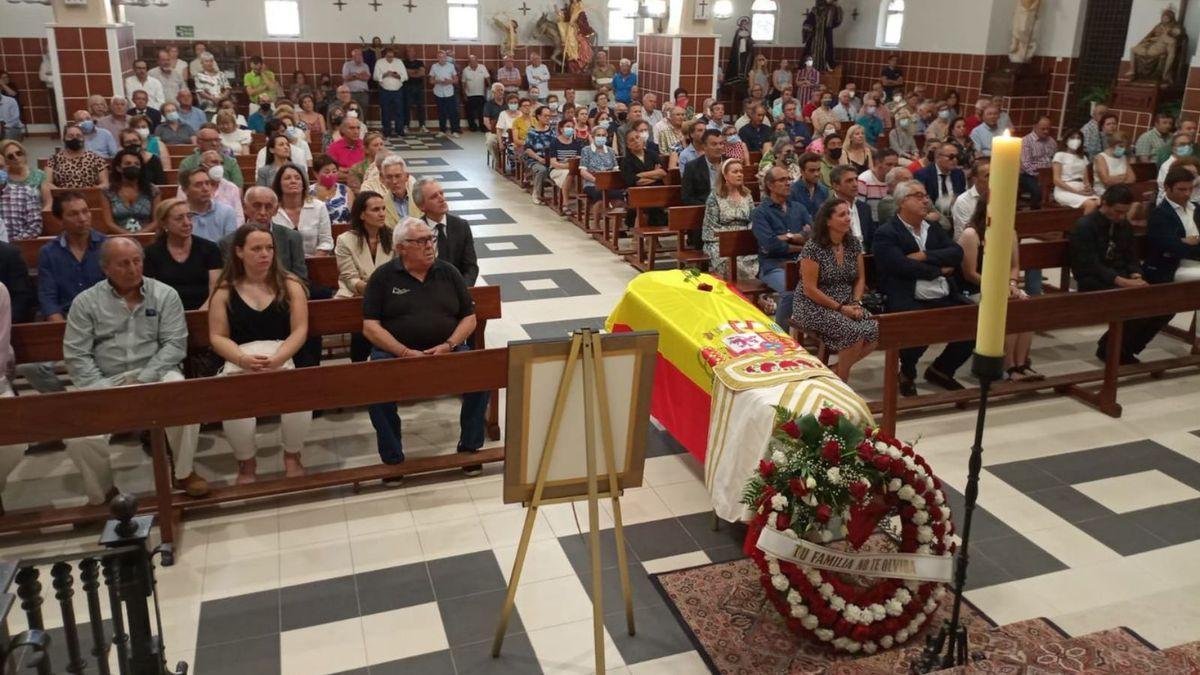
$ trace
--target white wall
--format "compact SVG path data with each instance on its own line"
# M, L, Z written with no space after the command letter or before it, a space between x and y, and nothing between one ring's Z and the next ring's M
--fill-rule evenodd
M0 37L32 37L45 38L45 26L53 21L53 15L51 7L38 4L11 4L6 1L0 9Z
M1039 25L1037 31L1038 55L1062 57L1078 56L1083 36L1083 27L1086 10L1083 0L1056 0L1050 3L1044 0L1041 9Z

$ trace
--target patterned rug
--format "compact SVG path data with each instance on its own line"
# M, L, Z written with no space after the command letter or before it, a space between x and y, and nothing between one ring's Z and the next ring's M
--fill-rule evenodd
M744 559L654 575L654 581L713 673L727 674L862 675L905 674L924 644L924 633L909 640L906 647L869 656L836 654L822 644L803 640L790 633L780 615L767 600L759 581L759 572L751 560ZM1115 628L1072 639L1046 619L1034 619L997 627L968 601L963 604L963 622L969 632L969 653L978 660L967 667L945 672L978 673L1200 673L1188 647L1160 653L1127 628ZM939 626L950 613L950 602L945 602L926 625Z

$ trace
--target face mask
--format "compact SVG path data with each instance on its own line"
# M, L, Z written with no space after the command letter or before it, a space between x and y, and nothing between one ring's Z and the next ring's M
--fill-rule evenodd
M558 111L561 105L557 102L552 102L548 104L549 108L553 111Z
M949 110L942 110L938 112L938 117L944 120L949 119L950 115Z
M518 104L514 103L509 103L506 108L510 111L516 111L518 108Z
M1126 148L1118 146L1113 151L1113 155L1118 158L1124 157L1126 153Z
M877 109L873 106L869 106L865 108L865 111L867 115L874 115L876 110Z
M597 136L593 138L593 143L596 148L601 148L607 145L607 136Z
M649 132L647 131L642 131L638 133L641 139L644 144L649 138Z
M148 138L149 134L149 128L144 127L140 127L135 129L136 133L142 138L144 139Z
M805 64L806 67L812 67L813 65L813 60L809 59L806 59Z
M209 169L207 173L212 180L219 183L224 177L224 169L223 165L215 165Z
M894 95L892 100L896 103L900 103L903 101L903 97L900 95Z
M320 185L326 188L333 188L337 183L337 173L324 173L319 175L318 181Z
M832 148L827 151L831 159L836 160L840 159L842 152L842 148Z
M724 136L724 142L729 145L735 144L739 138L735 135Z
M93 132L95 128L95 123L91 120L85 120L79 124L80 129L86 134L89 134Z
M303 134L299 128L295 127L288 127L286 133L289 139L298 140L302 138Z
M265 104L261 104L259 109L261 113L265 115L270 114L271 110L271 104L267 103L263 103Z
M76 138L71 139L67 140L64 143L67 148L73 151L78 151L83 149L84 145L84 140Z
M611 122L608 120L604 120L597 123L599 124L599 125L607 129L611 127Z
M141 174L141 168L137 166L128 166L121 169L121 174L123 178L130 180L135 180L139 178Z
M359 116L359 112L356 110L350 110L346 113L346 117L357 119Z
M907 127L911 124L911 120L907 118L906 118L899 120L899 124L903 127Z
M1177 156L1181 157L1190 156L1192 153L1192 148L1190 145L1186 145L1178 148L1177 147L1175 152Z
M575 129L572 127L565 127L563 130L563 136L569 139L574 137L575 133Z
M1071 138L1066 142L1067 147L1072 150L1078 150L1083 142L1078 138Z
M123 150L133 153L139 153L141 148L140 144L135 143L131 143L123 146Z
M827 108L831 108L834 106L834 102L830 99L831 100L824 100L822 101L822 105Z
M168 122L175 123L180 120L180 115L177 111L173 111L166 114L165 117Z

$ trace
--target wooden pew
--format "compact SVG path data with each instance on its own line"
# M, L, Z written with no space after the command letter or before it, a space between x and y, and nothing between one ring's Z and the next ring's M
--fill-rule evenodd
M771 290L762 281L756 278L743 279L739 277L737 262L739 256L750 255L757 256L758 252L757 241L750 230L723 231L718 234L718 252L721 257L726 259L728 274L726 280L740 293L756 303L759 296Z
M1039 237L1047 235L1060 235L1070 231L1076 221L1084 215L1082 209L1075 209L1060 207L1032 210L1022 210L1017 212L1015 224L1018 237Z
M1130 167L1134 173L1136 182L1151 180L1156 180L1159 168L1154 162L1131 162Z
M695 205L693 206L672 206L667 209L668 217L667 228L677 236L677 248L674 255L678 268L682 269L688 266L707 266L708 256L701 250L692 249L687 246L688 235L692 232L702 229L705 212L705 206Z
M609 191L618 190L624 190L626 186L619 171L595 172L596 188L602 192L603 198L599 215L601 231L600 235L592 234L596 238L614 253L621 256L628 255L631 251L620 247L620 241L624 228L623 224L628 206L614 206L614 202L608 198Z
M646 216L645 210L655 208L664 209L681 204L681 186L652 186L632 187L627 189L627 207L636 211L636 221L633 229L634 243L634 251L624 258L639 271L651 271L655 269L658 238L672 234L668 226L652 226L645 224Z
M15 241L10 243L18 248L22 257L32 274L36 272L39 251L47 244L55 240L57 236L44 236L32 239ZM157 233L153 232L139 232L112 236L124 236L138 240L144 247L153 243Z

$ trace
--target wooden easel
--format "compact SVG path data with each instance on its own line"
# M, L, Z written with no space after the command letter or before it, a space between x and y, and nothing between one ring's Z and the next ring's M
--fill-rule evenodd
M589 509L590 546L592 569L595 672L605 673L605 658L599 518L599 498L611 497L618 563L629 636L635 634L631 590L628 574L617 478L618 469L614 456L611 425L603 366L601 342L593 330L586 328L572 334L571 346L550 418L544 449L539 465L533 494L530 500L499 623L493 643L492 656L499 657L538 509L541 505L579 500L581 495L544 500L542 496L555 448L555 443L578 360L583 359L584 426L587 475L587 498ZM599 490L594 437L597 410L600 417L599 421L608 485L604 493Z

